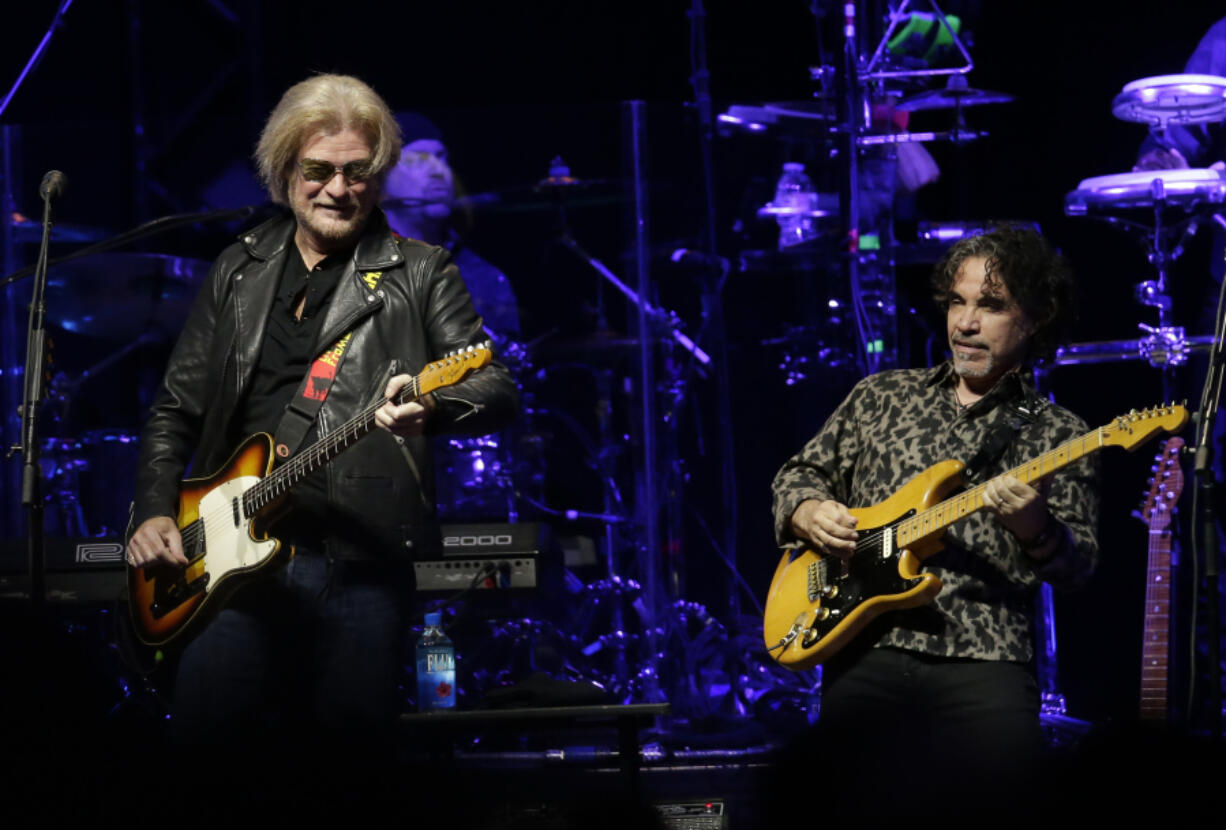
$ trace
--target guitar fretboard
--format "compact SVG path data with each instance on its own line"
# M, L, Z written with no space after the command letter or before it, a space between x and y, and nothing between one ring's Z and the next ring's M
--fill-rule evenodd
M1149 551L1147 576L1139 710L1142 719L1164 720L1167 714L1170 614L1171 533L1167 530L1153 527L1149 534Z
M1172 568L1171 558L1173 540L1170 527L1176 501L1182 492L1184 476L1178 460L1185 441L1176 436L1167 440L1158 456L1148 498L1141 512L1136 514L1146 522L1148 533L1148 547L1139 711L1141 720L1164 721L1168 718L1168 691L1170 671L1170 623L1172 588L1170 583Z
M378 401L336 429L302 451L242 494L244 515L253 516L280 498L311 473L322 468L343 451L374 429L376 412L384 405L384 401ZM412 378L393 398L397 406L419 399L420 375Z
M941 531L953 523L985 507L985 483L975 486L918 513L914 516L899 522L896 528L897 545L901 548ZM1032 484L1075 461L1106 446L1103 434L1112 427L1100 427L1091 432L1062 444L1027 463L1011 469L1007 472L1024 483Z

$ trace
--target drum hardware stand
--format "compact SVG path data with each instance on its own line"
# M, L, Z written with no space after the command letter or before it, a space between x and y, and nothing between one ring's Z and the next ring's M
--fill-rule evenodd
M842 149L846 166L845 188L841 194L849 247L848 270L851 303L858 331L857 356L862 373L868 374L897 361L897 319L893 266L887 261L871 266L861 244L863 211L860 152L867 147L900 143L896 137L866 134L871 123L872 85L891 80L932 78L943 76L964 76L974 68L973 60L935 1L929 3L937 17L937 24L947 31L964 61L962 66L938 69L909 69L893 70L884 68L884 55L889 40L902 23L910 19L910 0L903 1L890 9L888 23L868 63L862 63L857 40L857 3L844 4L843 76L834 76L840 84L841 113L846 140ZM874 272L885 303L878 316L865 303L862 268ZM892 244L893 228L892 209L878 219L876 231L880 240L884 229L886 247ZM895 329L887 347L884 332L875 331L873 316L883 317L881 322ZM957 141L964 126L958 106L957 125L949 135ZM904 139L908 141L923 140L917 136Z
M911 0L904 0L895 8L891 8L889 15L889 24L864 71L864 79L869 80L913 78L918 77L936 77L946 75L964 75L973 70L974 64L972 59L961 40L935 1L930 0L929 4L933 10L938 20L938 25L945 28L965 62L964 66L941 69L884 71L876 71L890 38L902 23L909 19Z
M693 0L690 12L694 101L700 124L699 145L705 194L704 241L709 260L722 263L718 279L710 268L703 283L702 307L703 329L716 353L717 363L715 367L719 430L721 494L723 502L723 558L737 578L737 556L739 523L733 421L731 414L732 388L730 378L724 308L722 294L729 270L728 262L718 256L716 187L714 181L714 147L715 123L709 86L710 77L706 45L706 15L702 0ZM736 583L730 580L727 584L729 613L735 618L741 614Z
M0 284L0 366L4 369L0 379L0 446L16 439L20 428L19 404L22 391L16 368L22 358L17 333L20 329L17 320L18 292L14 286ZM0 195L2 247L0 264L6 273L17 267L19 256L12 219L18 207L14 192L21 189L19 181L20 127L0 124L0 173L4 183ZM0 481L0 509L4 517L3 524L14 531L21 526L23 515L18 496L20 492L20 469L15 465L5 465L0 471L4 477Z
M623 106L629 142L633 146L629 161L632 166L636 216L636 268L639 278L638 290L633 289L602 262L583 249L565 227L565 198L559 198L560 225L556 241L590 266L604 281L622 294L638 311L638 329L640 342L639 389L642 406L641 422L644 457L641 488L638 497L644 539L640 543L640 553L643 559L643 600L639 604L645 608L643 651L646 655L646 664L642 671L642 693L649 702L660 697L656 659L656 620L659 608L659 585L656 575L658 558L662 549L656 513L660 500L657 490L657 440L658 418L654 401L656 389L652 344L657 338L666 339L689 354L697 371L702 372L713 364L712 358L681 330L681 322L676 313L657 307L646 299L649 289L648 255L645 240L646 217L645 140L645 104L632 100ZM612 527L606 527L606 555L610 577L619 578L613 555ZM620 608L614 607L614 631L624 632L624 619ZM559 158L551 165L550 180L557 178L564 166ZM679 573L673 572L672 585L680 586ZM670 418L667 427L676 430L676 418ZM670 539L667 549L679 548L679 543ZM670 536L676 538L680 527L670 528ZM607 413L602 413L602 424L607 424ZM624 671L619 667L619 681ZM608 386L607 377L601 389Z

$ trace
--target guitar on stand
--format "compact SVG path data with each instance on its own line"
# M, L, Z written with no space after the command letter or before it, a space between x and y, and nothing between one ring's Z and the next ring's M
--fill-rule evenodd
M1154 475L1145 504L1135 515L1148 525L1148 554L1139 712L1142 721L1165 721L1168 717L1168 694L1170 659L1171 580L1172 536L1170 522L1183 487L1183 474L1179 459L1185 441L1179 437L1171 437L1165 442L1161 451L1155 458Z

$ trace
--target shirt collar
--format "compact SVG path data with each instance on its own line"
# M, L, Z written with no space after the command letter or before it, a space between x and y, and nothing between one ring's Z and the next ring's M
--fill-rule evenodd
M1019 367L1008 372L1000 378L982 399L997 398L1008 400L1026 396L1032 388L1027 379L1029 374ZM954 372L951 359L946 361L928 370L929 375L925 382L925 386L950 385L956 384L957 376Z

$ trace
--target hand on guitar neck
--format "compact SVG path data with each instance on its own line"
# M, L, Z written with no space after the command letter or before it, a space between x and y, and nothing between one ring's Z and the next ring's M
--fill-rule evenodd
M1047 533L1053 521L1047 506L1047 497L1050 486L1050 479L1044 478L1036 482L1035 488L1007 473L987 481L984 487L983 499L986 511L996 516L1002 525L1021 541L1028 555L1036 561L1046 560L1054 553L1060 538L1058 534Z
M375 414L375 425L395 435L402 437L414 437L423 434L429 416L435 407L435 400L432 392L401 405L395 404L395 396L414 379L409 374L403 374L394 377L389 381L384 394L387 401Z
M1025 543L1040 538L1048 528L1050 520L1047 508L1047 493L1051 482L1044 478L1036 489L1007 473L990 480L984 486L984 509L996 516L1004 527ZM810 499L801 503L793 513L791 523L793 533L799 538L813 542L821 552L846 560L854 554L859 536L856 530L858 520L845 505L833 500ZM1027 553L1040 562L1053 554L1059 537L1052 534L1033 547L1027 546Z

